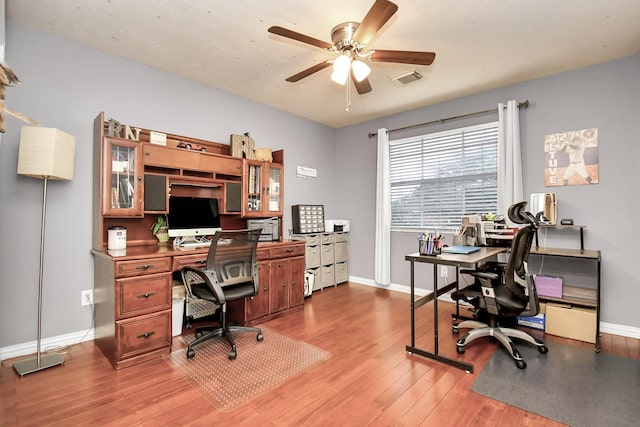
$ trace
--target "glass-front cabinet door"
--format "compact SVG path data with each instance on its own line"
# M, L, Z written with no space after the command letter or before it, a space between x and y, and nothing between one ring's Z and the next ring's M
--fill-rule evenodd
M282 202L283 170L281 164L245 159L243 163L244 167L244 175L243 208L242 215L246 217L259 217L282 216Z
M265 206L265 213L269 216L282 216L283 212L282 201L283 172L282 164L267 163L266 168L268 172L268 189L267 194L268 202Z
M106 137L104 146L105 152L103 157L104 163L103 169L104 173L103 180L104 189L103 194L103 215L114 217L143 217L142 190L142 168L140 142Z
M264 162L259 162L248 160L244 160L244 183L245 191L243 191L243 208L242 210L243 216L253 216L258 217L262 216L263 206L263 194L265 190L263 186L262 178Z

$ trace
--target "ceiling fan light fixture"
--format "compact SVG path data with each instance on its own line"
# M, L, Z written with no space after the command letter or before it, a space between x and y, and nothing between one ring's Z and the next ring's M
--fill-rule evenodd
M341 55L336 59L334 60L333 67L333 72L331 76L332 80L341 85L345 85L348 78L351 65L351 58L346 55Z
M358 60L354 60L352 64L352 68L355 79L359 82L360 82L366 78L369 74L371 70L369 66L363 62Z

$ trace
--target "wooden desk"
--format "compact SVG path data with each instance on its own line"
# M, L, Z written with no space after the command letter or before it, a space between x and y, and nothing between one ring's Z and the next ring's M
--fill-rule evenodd
M161 357L170 352L172 341L172 285L174 273L186 266L199 267L206 263L209 248L175 248L170 245L129 246L125 250L113 251L91 250L94 257L95 333L95 342L116 370ZM260 323L293 310L302 309L304 300L304 262L305 246L303 241L283 241L279 242L259 242L256 256L260 266L260 293L251 299L236 300L229 308L229 320L238 323Z
M440 355L438 351L438 297L451 290L458 287L460 267L467 268L476 268L480 264L494 257L508 248L500 247L482 247L479 251L467 255L457 254L423 255L416 253L406 255L404 259L410 262L411 275L410 282L411 306L411 344L406 346L406 351L412 354L417 354L472 373L474 368L471 364ZM434 304L434 351L430 352L415 346L415 309L433 300ZM415 284L414 271L416 262L433 264L433 278L434 288L433 292L415 300ZM438 265L456 266L456 281L439 289L437 269Z

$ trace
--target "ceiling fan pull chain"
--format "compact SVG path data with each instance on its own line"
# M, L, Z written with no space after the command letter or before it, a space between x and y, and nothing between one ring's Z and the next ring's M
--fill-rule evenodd
M350 111L350 107L351 103L350 98L350 78L349 76L346 85L345 83L346 91L346 100L345 111L348 112Z

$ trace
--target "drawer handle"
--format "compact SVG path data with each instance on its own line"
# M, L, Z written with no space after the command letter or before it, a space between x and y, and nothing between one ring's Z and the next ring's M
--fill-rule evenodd
M148 298L155 295L155 292L148 292L146 293L137 295L137 298Z
M293 252L293 249L289 248L290 249L286 249L286 252L289 253Z
M155 331L149 331L151 332L146 332L137 336L138 339L146 339L150 337L155 334Z
M266 293L268 290L268 288L266 287L264 287L263 291Z
M136 267L136 269L141 270L146 270L153 267L155 265L151 264L143 264L145 265L140 265Z
M197 263L198 264L204 264L206 263L206 259L200 259L202 260L198 260Z
M295 281L291 283L291 287L294 287L295 285Z
M286 287L286 283L283 282L282 285L283 289L284 288Z

